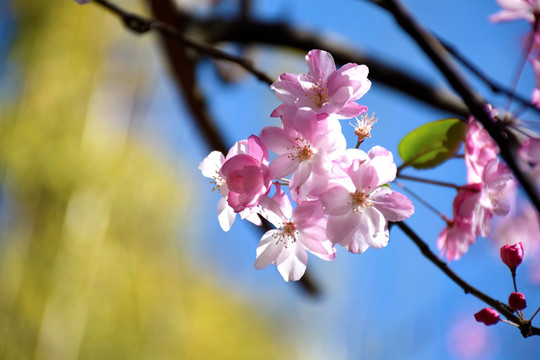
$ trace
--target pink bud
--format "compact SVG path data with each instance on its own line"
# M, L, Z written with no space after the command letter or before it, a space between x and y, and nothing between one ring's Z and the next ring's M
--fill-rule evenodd
M523 254L523 247L522 242L519 242L511 246L507 244L501 247L500 251L501 259L511 270L515 270L516 267L522 262Z
M526 300L524 294L518 292L514 292L510 294L509 298L508 303L511 309L516 310L522 310L526 308L527 304L526 305Z
M498 323L500 319L500 317L499 313L495 310L491 308L486 307L474 315L476 321L484 323L486 325L494 325Z

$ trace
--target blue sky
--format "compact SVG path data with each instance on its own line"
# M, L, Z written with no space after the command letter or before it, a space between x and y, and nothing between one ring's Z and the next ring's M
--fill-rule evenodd
M529 358L540 351L540 339L522 339L517 330L504 323L488 328L474 322L472 314L484 307L483 303L467 295L420 255L415 245L396 228L391 231L390 244L382 250L369 250L361 255L350 254L340 247L335 261L329 263L310 255L308 268L322 288L323 294L319 299L308 298L292 284L284 282L274 267L259 271L254 269L255 251L260 234L249 225L237 221L230 232L222 233L214 212L219 196L196 168L210 150L191 124L157 53L154 64L158 77L151 100L147 121L137 131L151 142L167 149L167 156L180 167L192 196L188 205L192 217L179 236L191 238L189 252L204 273L214 276L222 286L272 315L283 325L283 335L298 346L298 359L461 359L457 351L456 335L483 340L486 345L472 358L479 359ZM256 16L270 20L285 21L326 34L335 34L355 47L442 86L448 85L413 42L398 29L389 15L365 1L279 0L254 0ZM491 24L487 17L499 10L495 0L412 0L405 3L419 21L457 48L487 73L503 84L509 84L519 62L521 42L530 25L523 21L501 24ZM260 131L264 126L278 124L268 115L279 103L268 87L247 75L240 83L223 85L209 63L198 69L211 111L230 144ZM376 144L392 150L398 165L397 144L406 133L423 123L447 117L447 114L430 109L373 81L371 91L359 101L380 117L371 138L362 145L365 151ZM450 266L472 284L494 297L504 301L511 290L511 280L507 270L498 258L498 249L488 240L480 238L465 256ZM283 56L282 50L262 49L253 54L258 64L275 77L282 72L306 72L303 56L298 54ZM443 222L415 201L416 213L408 222L435 251L436 238L444 226ZM452 190L402 181L446 214L451 215ZM429 177L460 183L465 183L464 164L456 159L438 168L421 173ZM537 285L527 284L523 276L520 286L531 306L527 313L540 304L540 293ZM519 92L528 98L534 85L533 73L527 65L519 85ZM480 83L473 81L474 86L490 101L497 105L507 105L503 98L493 95ZM347 135L350 146L354 146L351 130ZM342 129L352 130L345 121ZM129 7L130 1L119 2ZM7 41L0 37L0 45Z

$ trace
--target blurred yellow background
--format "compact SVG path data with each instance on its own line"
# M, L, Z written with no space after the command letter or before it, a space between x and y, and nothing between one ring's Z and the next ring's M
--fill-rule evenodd
M184 239L179 239L178 229L186 219L186 186L177 170L154 150L131 134L133 108L152 79L148 45L154 38L138 38L120 28L116 19L97 6L79 6L73 1L18 0L13 2L18 31L9 61L14 62L22 75L18 88L12 90L12 100L0 104L0 178L1 192L0 253L0 359L265 359L286 358L291 347L277 330L277 324L240 299L224 291L192 264L182 250Z

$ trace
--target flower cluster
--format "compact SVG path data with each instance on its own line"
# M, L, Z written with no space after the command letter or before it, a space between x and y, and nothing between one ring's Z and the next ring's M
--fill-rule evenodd
M508 214L510 207L509 198L513 193L515 186L511 172L505 164L500 162L497 156L499 152L498 147L487 132L478 121L471 117L468 124L468 130L465 140L465 157L468 184L460 188L453 202L453 219L449 221L447 227L443 230L438 239L438 247L445 253L448 260L458 260L476 240L478 236L486 237L490 235L490 226L491 220L495 215L504 216ZM493 111L491 115L495 116L497 112Z
M371 83L367 78L368 70L367 66L349 63L337 70L330 54L321 50L312 50L306 56L308 74L283 74L271 87L282 102L270 115L281 118L281 125L264 127L259 135L237 142L226 156L214 151L199 165L203 175L212 179L222 197L218 205L218 219L223 230L229 230L237 214L259 226L263 217L276 227L263 235L256 252L255 268L260 269L274 263L285 281L301 279L306 269L309 252L325 260L334 260L336 243L353 253L363 253L368 247L379 248L386 246L389 240L388 221L401 221L411 216L415 209L407 197L390 189L388 183L396 178L396 167L391 152L377 145L367 152L355 148L348 150L339 120L360 116L354 129L359 144L370 135L374 120L366 115L367 108L355 102L369 90ZM269 162L268 149L277 155ZM288 194L284 189L288 185Z

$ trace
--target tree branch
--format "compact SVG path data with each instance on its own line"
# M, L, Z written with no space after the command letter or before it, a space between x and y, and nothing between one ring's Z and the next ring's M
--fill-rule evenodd
M187 14L194 32L202 34L203 38L209 43L228 42L236 42L244 44L265 44L302 50L306 52L313 49L323 49L331 53L337 63L342 64L350 62L368 65L370 73L369 77L379 83L403 93L431 107L467 118L471 114L459 98L444 88L435 87L424 81L378 59L366 55L351 47L350 43L343 42L338 39L293 27L285 23L273 22L265 22L260 20L228 19L213 18L208 20L201 20Z
M529 321L522 320L514 314L511 308L507 305L495 299L480 291L468 283L451 270L445 262L441 260L431 251L426 243L407 225L403 222L397 222L396 224L417 246L423 255L436 266L455 283L462 288L466 294L470 294L474 296L498 311L502 314L509 320L515 323L519 328L523 336L527 337L535 335L540 335L540 328L533 327Z
M470 61L463 55L452 46L438 38L441 43L448 52L458 61L478 78L486 84L490 88L492 92L497 93L503 94L517 101L522 105L540 114L540 108L539 108L527 99L524 98L513 91L502 86L491 79L485 74L475 65Z
M250 60L227 53L214 46L208 44L194 39L185 35L185 33L179 30L177 20L181 17L176 17L176 11L170 15L176 18L171 24L149 19L126 11L107 0L94 0L94 2L103 6L116 15L120 17L126 27L140 35L154 29L165 35L173 38L187 46L200 52L211 56L215 58L232 62L240 66L255 76L260 80L269 84L271 84L275 81L265 73L254 66Z

